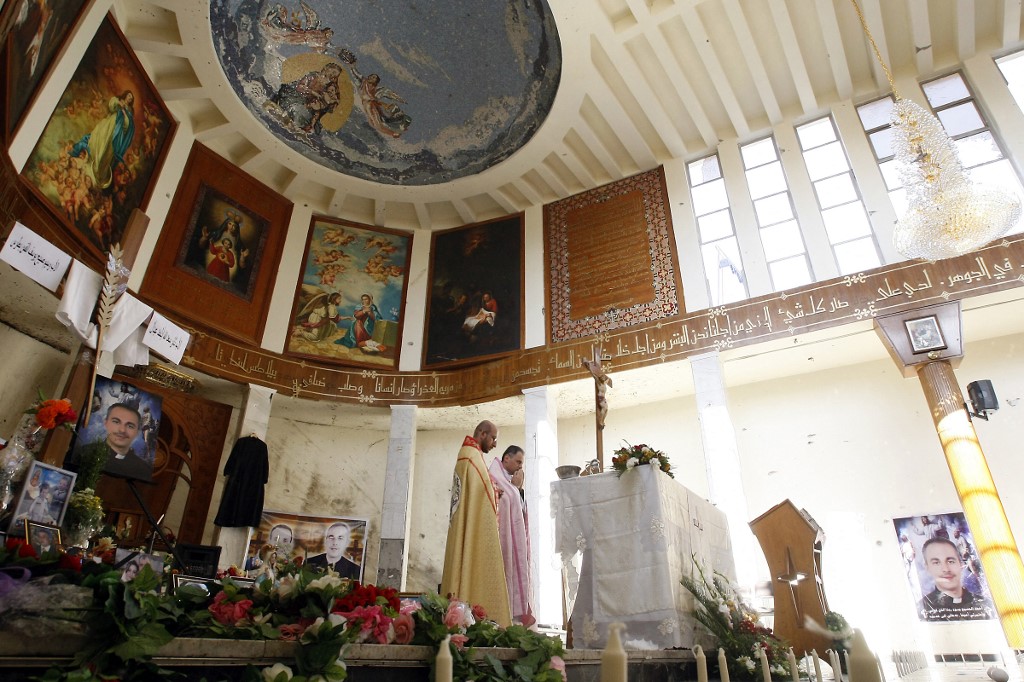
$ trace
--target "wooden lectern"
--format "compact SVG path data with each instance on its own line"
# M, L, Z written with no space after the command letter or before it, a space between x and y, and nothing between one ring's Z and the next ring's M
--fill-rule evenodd
M824 616L828 611L821 575L821 552L824 535L820 527L804 510L798 510L788 498L749 523L751 529L759 542L771 572L775 598L774 633L789 642L799 657L801 652L815 650L820 654L833 647L833 640L805 627L805 619L809 617L824 628Z

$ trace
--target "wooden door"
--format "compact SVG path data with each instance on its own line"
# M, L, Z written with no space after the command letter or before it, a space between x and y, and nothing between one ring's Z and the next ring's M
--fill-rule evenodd
M175 535L179 541L201 544L232 411L230 406L165 388L141 379L115 375L116 379L123 380L162 398L162 413L158 435L152 484L136 483L139 493L154 518L163 520L161 526ZM103 499L108 521L123 534L118 543L124 546L140 545L151 532L151 527L131 490L124 480L103 476L97 486L97 494ZM165 549L157 539L157 549Z

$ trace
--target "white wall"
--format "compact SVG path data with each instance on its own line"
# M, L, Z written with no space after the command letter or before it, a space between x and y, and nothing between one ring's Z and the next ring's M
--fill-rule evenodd
M823 525L826 535L822 570L829 606L865 630L870 642L881 649L916 648L938 652L991 652L1006 646L998 623L929 624L918 622L897 547L892 518L962 510L918 380L904 379L890 360L877 361L730 389L730 402L741 456L744 486L753 517L788 497ZM1002 408L990 422L974 421L1018 543L1024 538L1024 500L1019 493L1019 481L1024 471L1017 454L1024 429L1019 398L1024 394L1024 336L1014 336L966 344L966 358L956 373L962 386L980 377L992 379Z
M3 357L16 360L16 362L0 362L0 438L9 439L12 435L26 409L36 402L40 390L47 398L58 397L60 382L70 358L66 353L33 339L4 324L0 324L0 347L3 351Z

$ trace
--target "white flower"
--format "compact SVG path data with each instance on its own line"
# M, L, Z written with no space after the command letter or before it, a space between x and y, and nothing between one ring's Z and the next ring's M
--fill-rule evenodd
M635 457L632 457L627 460L626 465L626 469L631 469L639 464L639 459Z
M293 676L292 670L287 666L282 663L277 663L272 666L262 670L262 677L265 682L274 682L282 672L286 675L286 680L291 680Z
M750 673L756 671L756 665L752 659L748 656L742 656L737 658L737 662L741 665L746 667Z
M284 576L280 580L274 587L274 591L281 600L286 600L298 592L299 588L298 580L293 576Z
M332 588L340 587L343 583L343 579L334 574L326 574L308 583L307 590L313 590L320 591Z
M331 625L336 627L340 625L343 625L348 622L346 618L340 614L334 613L329 613L328 620Z

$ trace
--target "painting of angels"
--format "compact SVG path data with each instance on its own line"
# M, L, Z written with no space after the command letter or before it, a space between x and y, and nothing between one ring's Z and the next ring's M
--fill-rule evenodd
M25 165L22 175L49 209L65 224L81 233L98 252L106 252L112 244L120 243L131 212L136 208L144 209L176 124L113 20L108 16L99 27Z
M289 354L347 364L395 368L397 364L412 236L402 232L320 217L314 217L307 245L303 269L295 300L287 348Z

